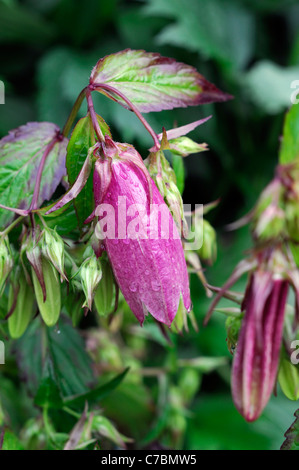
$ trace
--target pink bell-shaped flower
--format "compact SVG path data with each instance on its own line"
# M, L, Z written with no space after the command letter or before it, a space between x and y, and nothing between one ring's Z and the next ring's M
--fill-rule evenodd
M98 218L96 229L96 235L101 241L106 250L117 282L129 306L139 322L143 324L145 316L148 312L158 321L170 326L176 314L181 297L187 311L191 310L191 305L188 274L181 239L169 210L153 181L150 177L141 157L133 147L127 144L119 144L106 137L106 141L103 147L105 158L99 158L95 163L94 180L95 214Z

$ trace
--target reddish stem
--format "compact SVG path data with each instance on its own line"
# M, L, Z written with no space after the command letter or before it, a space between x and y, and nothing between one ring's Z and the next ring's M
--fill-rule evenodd
M93 126L94 129L98 139L100 142L104 142L105 138L104 137L97 119L97 116L94 109L94 106L91 95L91 91L88 87L86 90L86 97L89 111Z
M102 84L90 84L89 88L91 89L89 90L95 90L102 89L114 94L120 97L130 108L142 123L153 139L156 147L158 150L160 147L160 143L158 137L158 136L137 108L124 94L115 88L109 85L100 83Z

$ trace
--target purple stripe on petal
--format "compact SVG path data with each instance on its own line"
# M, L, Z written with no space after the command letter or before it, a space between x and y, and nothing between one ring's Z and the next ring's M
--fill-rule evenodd
M240 333L232 369L232 393L235 404L240 413L249 421L256 420L266 405L272 392L276 379L282 336L284 316L288 287L288 282L281 279L273 279L273 275L266 271L257 271L252 275L246 294L244 306L245 314Z

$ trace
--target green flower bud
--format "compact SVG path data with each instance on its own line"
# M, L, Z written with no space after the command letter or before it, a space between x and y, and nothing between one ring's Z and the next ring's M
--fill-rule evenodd
M116 444L117 446L125 448L125 442L131 442L131 440L125 436L119 433L119 432L112 423L108 419L103 416L95 415L92 420L92 430L102 436L106 438Z
M234 316L230 316L226 319L225 326L227 334L227 338L226 339L229 351L233 354L237 344L238 340L239 333L241 326L242 320L241 316L236 317Z
M292 364L292 363L285 350L283 349L281 355L278 376L278 381L283 392L288 399L295 401L299 399L299 364Z
M286 234L286 219L284 201L284 188L278 179L274 179L265 189L260 196L260 197L256 206L253 218L253 227L254 235L259 239L264 241L276 239Z
M181 194L176 184L176 177L175 173L167 159L166 159L162 150L149 155L149 161L148 168L150 175L158 188L160 193L168 206L179 231L180 234L183 229L184 236L187 236L188 227L184 215L183 203Z
M7 278L11 271L13 266L13 259L8 239L7 237L1 237L0 240L0 295L2 295Z
M187 312L184 306L183 300L181 296L180 299L178 309L173 322L172 323L170 328L172 332L179 333L177 332L182 332L184 327L188 332L187 319Z
M46 296L44 298L44 294L39 280L34 269L32 269L32 275L35 294L40 313L44 321L47 326L53 326L58 320L60 314L61 306L61 294L60 285L56 269L53 266L46 258L42 257L41 264L43 276L45 287Z
M179 378L179 383L178 383L180 390L182 390L184 401L188 405L195 396L199 389L201 381L201 373L194 368L190 368L186 367L182 371Z
M11 338L17 339L23 335L27 328L31 319L32 319L34 313L34 309L35 297L32 288L28 284L25 277L22 272L19 278L16 285L11 284L9 289L8 304L8 309L9 313L13 308L12 314L8 317L8 327Z
M211 264L216 260L217 254L217 242L216 238L217 238L215 229L212 226L207 220L203 219L203 223L202 227L203 233L202 232L203 240L202 245L197 252L200 258L204 261Z
M107 260L102 260L101 264L102 268L102 276L98 286L96 289L94 299L95 306L97 311L100 316L106 316L112 312L114 308L115 298L115 285L113 273L110 265Z
M39 242L36 241L34 237L30 233L30 236L25 241L21 248L21 252L26 252L27 259L28 259L35 274L37 278L41 288L44 302L46 298L46 289L44 277L43 273L42 258L42 253Z
M81 283L86 299L82 307L88 306L89 310L91 310L94 297L97 288L101 280L102 276L102 270L100 262L94 254L86 259L82 264L79 271L80 276L81 280Z
M42 250L44 256L50 261L60 274L61 282L63 279L67 280L64 271L64 259L65 247L63 239L57 234L56 230L48 229L50 228L45 228L43 233L43 237Z

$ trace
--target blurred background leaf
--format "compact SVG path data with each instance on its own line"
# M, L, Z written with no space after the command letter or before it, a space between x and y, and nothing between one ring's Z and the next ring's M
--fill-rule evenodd
M157 132L192 122L212 114L214 118L187 135L197 142L207 142L209 151L191 155L183 160L186 178L183 195L185 203L205 204L220 198L220 204L206 217L216 227L219 242L217 262L211 267L204 266L207 281L217 286L222 285L251 244L250 233L246 227L234 232L225 230L227 225L250 211L263 187L271 180L277 162L284 115L291 104L291 82L299 78L299 6L297 0L141 0L90 0L84 3L69 0L0 0L0 78L5 84L5 105L0 105L0 138L11 129L32 120L47 120L63 126L75 99L87 82L91 70L99 58L126 48L145 49L190 64L223 91L235 95L233 101L149 114L149 122ZM103 401L106 416L114 422L120 431L139 440L146 437L166 446L174 442L173 427L180 425L185 430L184 439L175 441L176 445L189 449L267 449L280 448L285 430L291 425L296 405L280 396L272 399L261 418L250 426L239 416L232 403L230 388L230 369L231 357L226 344L225 318L219 313L214 314L207 327L201 327L210 302L196 275L192 273L191 286L195 316L199 324L199 334L193 331L178 337L171 334L172 347L149 321L139 335L135 322L128 321L124 310L125 327L121 335L108 336L104 345L104 332L92 354L100 381L105 382L127 367L132 367L124 382ZM42 376L39 333L28 330L26 343L16 356L23 366L17 368L13 347L7 364L0 366L0 426L2 413L14 432L18 431L35 412L26 400L26 388L35 396ZM82 337L73 333L71 325L62 327L60 336L54 329L49 337L53 360L58 361L59 385L64 394L86 392L92 379L87 353L65 357L64 346L84 351ZM94 96L96 111L107 121L115 140L131 142L145 158L153 142L135 116L103 96ZM216 358L226 357L228 362L205 375L198 371L192 400L185 402L177 361L205 356ZM159 406L159 388L156 376L141 375L148 368L152 371L163 367L169 371L165 398L171 403L166 420ZM52 220L61 234L71 234L75 219L72 205L68 210L68 220ZM83 331L89 321L95 326L98 322L89 315L82 323ZM246 282L246 275L234 288L242 293ZM56 421L65 433L64 420L57 416ZM79 117L86 115L86 105L82 104ZM218 307L230 306L229 302L223 299ZM176 162L178 174L182 174L182 167ZM96 340L89 337L89 346Z

